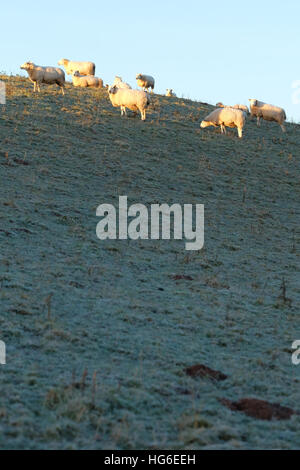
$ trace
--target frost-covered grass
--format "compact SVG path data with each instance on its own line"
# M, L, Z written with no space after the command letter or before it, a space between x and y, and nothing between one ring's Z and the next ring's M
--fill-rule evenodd
M300 126L290 123L284 136L277 124L263 123L260 130L249 119L241 142L234 129L222 137L219 130L198 128L200 121L213 107L192 101L155 95L145 124L138 118L121 118L118 109L112 108L105 90L77 90L68 86L65 98L53 87L43 87L41 95L34 95L27 78L1 76L7 83L7 105L0 108L0 231L1 247L0 270L0 338L7 344L7 366L0 366L0 448L86 449L91 448L129 449L144 448L195 449L298 448L300 435L299 415L288 421L263 422L229 410L219 402L220 397L235 400L247 397L260 398L299 410L300 367L291 365L291 344L299 337L299 160ZM205 248L197 253L186 253L183 241L99 241L96 237L96 207L103 202L117 204L119 195L127 195L130 203L205 203ZM215 383L205 379L193 379L184 374L184 368L201 362L228 375L228 380ZM286 284L287 303L281 296L283 278ZM192 280L173 280L176 275L189 276Z

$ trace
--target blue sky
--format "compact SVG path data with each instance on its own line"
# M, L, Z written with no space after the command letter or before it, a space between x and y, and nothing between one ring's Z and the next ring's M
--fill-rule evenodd
M75 60L93 60L96 64L96 75L102 77L105 83L111 83L117 74L135 87L135 74L140 73L152 74L156 79L156 92L164 93L167 88L173 88L177 95L212 103L221 101L225 104L247 103L248 98L256 98L285 108L289 119L300 122L300 37L299 33L300 3L293 0L252 0L249 4L239 1L166 0L145 2L128 0L108 2L67 0L46 2L16 0L1 5L0 71L24 74L18 67L28 59L40 65L54 65L63 57ZM299 104L293 104L293 95L299 100ZM298 80L299 84L294 90L291 85Z

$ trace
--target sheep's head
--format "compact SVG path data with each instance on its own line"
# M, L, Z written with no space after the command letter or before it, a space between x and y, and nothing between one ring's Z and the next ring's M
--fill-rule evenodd
M142 74L137 74L136 76L136 80L142 79Z
M78 77L80 77L80 75L79 71L74 71L73 76Z
M116 94L118 90L119 89L115 86L109 86L108 89L108 93L111 94Z
M116 76L115 77L115 81L122 81L122 77Z
M205 128L211 125L210 124L208 121L203 120L200 125L201 128Z
M63 65L63 66L69 61L66 59L62 59L58 61L58 65Z
M224 107L223 103L222 102L218 102L216 105L216 107Z
M249 99L250 104L251 108L252 106L256 106L257 104L257 100L255 99Z
M24 63L20 68L21 69L26 70L30 70L34 68L34 64L30 61L28 61Z

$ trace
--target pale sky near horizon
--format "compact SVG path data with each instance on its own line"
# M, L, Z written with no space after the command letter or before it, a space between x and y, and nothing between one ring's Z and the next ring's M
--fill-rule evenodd
M185 1L169 0L145 2L133 0L108 2L67 0L46 2L16 0L1 6L1 20L0 70L10 74L25 74L19 68L24 61L30 60L40 65L56 65L58 60L63 57L75 60L93 60L96 64L96 75L102 77L105 83L111 83L117 74L136 88L135 76L138 72L155 76L157 93L164 93L167 88L173 88L177 95L214 104L220 100L225 104L248 103L248 98L256 98L285 108L289 120L300 122L300 42L299 34L300 4L294 0L253 0L248 4L234 0L228 2L220 1L189 0Z

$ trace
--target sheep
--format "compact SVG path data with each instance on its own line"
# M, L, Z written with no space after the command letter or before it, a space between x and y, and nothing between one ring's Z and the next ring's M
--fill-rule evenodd
M94 76L90 75L86 76L87 75L80 75L79 71L75 71L72 76L72 81L74 86L77 87L86 87L103 88L103 80Z
M246 113L247 114L249 114L249 110L248 106L241 104L237 104L233 106L234 109L238 109Z
M260 127L260 118L261 118L267 121L273 121L277 122L280 126L283 132L286 132L286 127L285 129L284 123L286 119L286 115L285 110L279 107L264 103L255 99L249 99L251 116L257 117L257 126Z
M243 128L245 124L245 114L242 110L226 107L225 108L217 109L212 112L201 122L200 127L203 128L210 126L218 127L219 125L221 128L221 133L226 133L226 126L232 128L237 127L239 137L242 138Z
M31 81L34 85L34 93L37 89L40 93L40 83L51 84L57 84L61 89L63 95L64 95L65 79L65 74L63 70L59 68L51 67L45 67L36 65L29 61L23 64L20 68L27 71L28 74Z
M110 86L108 90L109 96L111 102L114 107L121 107L121 116L126 115L126 108L130 109L136 113L140 110L142 122L146 120L146 109L150 103L150 99L146 92L138 90L126 89L120 89L116 86Z
M229 108L238 109L243 111L247 114L249 114L249 108L245 105L241 104L237 104L233 106L225 105L221 102L218 102L216 105L216 107L221 108Z
M58 65L62 65L65 68L67 75L73 75L74 72L77 71L82 75L95 75L95 70L96 68L94 63L92 62L77 62L71 61L67 59L61 59L58 63Z
M120 89L132 89L132 87L127 83L123 82L121 77L117 76L116 75L112 86L116 86Z
M166 92L166 96L169 97L174 97L178 96L173 92L173 89L167 89Z
M153 77L146 75L141 74L137 74L136 76L137 84L140 88L141 87L144 91L149 90L150 87L152 91L153 92L155 85L155 81Z

